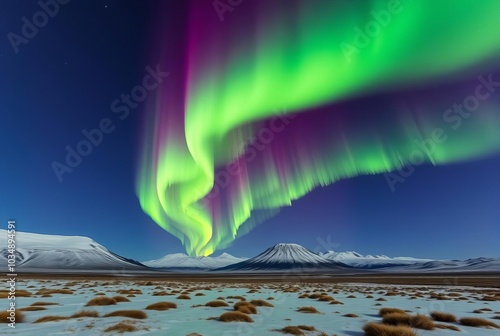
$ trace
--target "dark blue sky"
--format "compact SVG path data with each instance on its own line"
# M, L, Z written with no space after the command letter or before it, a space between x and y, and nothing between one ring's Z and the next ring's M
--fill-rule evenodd
M110 102L140 83L148 63L149 36L152 17L153 1L146 5L139 1L74 1L59 7L59 13L49 20L28 43L19 45L19 53L15 52L7 36L10 31L20 34L24 16L31 18L41 8L35 1L27 3L0 1L0 28L3 35L0 46L0 99L1 105L0 160L0 218L5 229L8 218L17 220L18 230L38 233L89 236L119 254L140 260L158 258L165 254L185 251L178 240L160 228L142 212L134 188L138 147L140 136L141 105L123 121L110 111ZM463 258L483 256L500 256L500 155L477 161L437 167L427 165L417 167L414 173L392 193L383 175L365 176L343 181L314 191L238 240L226 251L234 255L253 256L271 245L281 242L295 242L311 249L324 250L328 242L336 243L328 248L339 250L355 250L364 254L381 254L436 258ZM83 139L82 130L96 128L104 117L111 119L115 128L72 173L65 174L63 182L59 182L51 166L52 161L64 161L67 146L74 146ZM182 28L182 9L171 0L171 11L165 14L165 20L171 20L173 32ZM172 60L171 68L174 72L177 66Z

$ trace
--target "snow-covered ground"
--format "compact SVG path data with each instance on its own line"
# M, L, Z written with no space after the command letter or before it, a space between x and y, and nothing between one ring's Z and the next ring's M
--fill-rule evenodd
M326 335L361 336L364 323L381 320L377 314L380 307L395 307L426 315L433 311L443 311L455 314L458 318L465 317L482 317L496 323L500 322L492 317L500 314L500 301L480 301L487 291L489 295L499 294L500 290L469 287L356 284L260 283L238 284L230 283L177 283L156 281L149 283L129 280L103 281L83 280L74 282L58 280L19 280L17 285L17 290L27 290L34 294L40 289L60 289L65 287L72 290L74 294L54 294L50 297L33 296L17 298L17 308L26 307L37 301L54 302L58 305L46 306L46 310L24 312L26 322L17 324L15 329L8 328L6 324L0 324L0 335L93 335L116 335L112 332L102 331L120 321L131 321L140 330L124 334L136 335L181 336L192 334L206 336L283 335L276 330L286 326L305 325L315 326L318 332L305 332L305 335L319 335L323 331ZM213 319L208 319L232 310L236 300L227 297L242 295L248 300L264 299L275 307L257 307L258 314L249 316L255 321L251 323L235 322L226 323ZM120 295L116 292L123 289L140 289L142 293L129 298L131 302L123 302L108 306L85 307L86 302L101 292L110 297ZM462 332L438 329L431 331L417 330L419 336L448 335L500 336L500 329L473 328L456 324ZM33 323L38 318L49 315L69 316L84 309L96 310L100 317L72 319L53 322ZM147 313L147 320L118 317L101 317L105 314L117 310L141 310ZM144 310L147 305L163 301L176 302L177 308L164 311ZM324 293L345 304L335 304L310 298L298 298L302 294L315 294ZM193 305L202 305L223 296L229 307L193 307ZM297 307L314 306L320 314L309 314L297 312ZM429 297L433 294L454 294L448 295L449 299L439 300ZM190 300L177 299L178 295L187 290ZM492 310L478 314L471 311L487 307ZM169 296L152 296L157 291L166 291ZM9 300L0 298L0 304L6 308ZM351 313L360 317L349 318L342 315ZM392 297L386 292L397 292ZM375 301L381 297L387 301ZM458 297L466 298L458 301Z

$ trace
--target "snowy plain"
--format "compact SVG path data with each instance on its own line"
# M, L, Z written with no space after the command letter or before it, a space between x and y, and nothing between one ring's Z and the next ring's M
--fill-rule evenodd
M121 321L130 321L139 331L125 333L125 335L165 335L241 336L284 335L277 330L287 326L306 325L314 326L318 331L303 333L307 335L320 335L321 331L327 335L362 336L364 323L381 321L377 311L382 307L393 307L408 310L413 313L428 314L432 311L445 311L461 317L480 317L499 322L491 317L500 314L500 301L491 302L481 301L482 291L498 293L498 289L481 289L472 287L359 284L303 283L212 283L190 282L178 283L158 281L104 280L20 280L16 289L35 293L40 289L71 289L74 294L54 294L50 297L33 296L16 298L17 308L27 307L38 301L47 301L57 303L41 311L25 311L25 323L17 323L15 329L7 328L7 324L0 324L2 335L21 335L25 336L44 335L118 335L103 330ZM247 301L260 298L270 303L275 307L257 307L257 314L251 316L253 323L235 322L224 323L213 319L228 311L232 311L234 303L240 301L227 296L244 296ZM433 331L416 330L419 336L446 335L473 335L500 336L500 329L473 328L455 324L461 331L437 329ZM86 303L100 292L110 297L118 295L118 291L125 289L139 289L142 293L129 298L131 302L120 302L115 305L86 307ZM38 318L49 315L66 316L88 309L97 311L100 317L89 317L41 323L32 323ZM123 317L101 317L115 310L142 310L148 315L147 319L134 319ZM176 302L177 308L164 311L144 310L147 305L163 301ZM298 296L309 293L325 293L344 304L336 304ZM451 297L445 301L430 298L431 294L457 293L468 299L456 300ZM192 307L202 305L223 296L228 307ZM309 314L298 312L297 307L313 306L321 313ZM189 300L177 299L181 292L189 292ZM482 308L492 309L480 315L471 312ZM154 292L165 291L168 296L153 296ZM359 316L354 318L344 317L343 314L355 314ZM0 299L0 305L7 306L7 299ZM387 296L386 292L397 292L401 295ZM420 293L422 297L414 297L414 293ZM376 301L379 297L387 301Z

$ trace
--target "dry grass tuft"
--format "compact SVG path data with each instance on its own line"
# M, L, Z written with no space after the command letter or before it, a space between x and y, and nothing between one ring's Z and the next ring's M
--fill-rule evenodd
M309 306L305 306L307 307L300 307L296 310L299 312L306 313L313 313L318 314L320 313L315 307Z
M456 316L450 313L434 311L435 312L431 312L430 315L435 321L444 322L449 322L454 323L452 322L457 322L457 320Z
M342 315L345 317L354 318L360 317L359 316L353 313L350 313Z
M46 310L47 308L39 306L30 306L26 307L18 309L18 311L37 311Z
M162 296L173 295L165 291L156 291L154 292L153 292L152 296Z
M404 326L393 326L376 323L368 323L363 327L364 333L365 331L365 336L418 336L411 328Z
M338 305L342 305L345 303L336 300L332 300L331 302L330 300L330 304Z
M148 305L145 309L148 310L155 310L162 311L170 309L174 309L177 308L177 304L170 302L159 302Z
M59 305L58 303L52 302L40 301L38 301L33 303L29 306L42 306L55 305Z
M244 301L238 301L234 306L234 310L237 311L247 314L256 314L257 312L256 307L252 304L250 302Z
M131 332L138 331L138 330L134 325L123 322L120 322L116 324L105 329L104 332L119 332L117 333Z
M300 336L306 335L305 334L302 330L308 330L314 331L316 329L313 327L309 327L314 329L302 329L301 327L301 326L287 326L283 328L275 331L279 331L285 334L288 334ZM307 326L303 326L302 327L306 327L310 328Z
M117 311L111 312L103 316L106 317L120 316L125 317L139 319L146 319L148 315L144 312L140 310L119 310Z
M246 298L242 296L229 296L226 298L231 299L238 299L242 301L246 301Z
M229 306L226 302L218 300L214 300L216 301L211 301L206 303L205 306L210 307L222 307Z
M61 316L56 316L48 315L50 316L45 316L38 319L33 322L33 323L37 323L52 322L65 320L69 319L69 317Z
M435 329L435 325L432 319L426 316L421 314L416 314L418 315L411 316L411 321L410 319L411 326L418 329L427 330L433 330Z
M120 302L132 302L129 299L123 296L115 296L111 298L114 299L117 303Z
M99 313L97 311L91 310L82 310L76 313L75 313L68 318L74 318L91 317L99 317Z
M190 296L189 296L185 294L182 294L178 296L177 299L184 300L191 300Z
M396 326L402 325L425 330L434 330L435 328L434 322L428 317L424 315L416 315L412 316L405 313L400 313L396 312L396 313L385 314L383 317L382 322L384 324Z
M272 304L264 300L258 299L254 300L251 300L250 303L257 307L264 307L262 306L269 307L275 307Z
M130 294L134 294L134 295L138 294L142 294L142 291L139 289L125 289L121 290L118 290L117 293L120 294L125 295Z
M60 294L73 294L75 293L71 290L67 289L41 289L34 294L36 295L43 295ZM16 295L17 297L17 292Z
M327 295L322 295L316 300L321 301L331 301L335 299L331 296Z
M407 314L404 310L397 308L381 308L379 311L378 315L382 317L385 315L394 313Z
M252 318L246 314L241 312L242 311L234 311L232 312L228 312L224 313L220 316L218 320L222 322L253 322Z
M439 329L447 329L456 331L460 331L461 330L457 327L453 325L441 324L435 324L435 327Z
M465 325L463 326L478 327L483 327L500 328L500 326L495 323L482 318L466 317L468 318L462 318L459 320L460 324Z
M94 298L87 302L86 306L99 306L114 305L116 304L116 300L113 298L104 296L101 296Z
M12 322L8 319L10 316L10 312L3 310L4 311L0 311L0 323L10 323ZM20 323L24 322L25 316L21 311L17 310L15 313L15 321L16 323Z
M16 289L16 297L31 297L32 295L32 293L26 290L20 290ZM10 295L8 290L0 290L0 299L4 298L8 298Z

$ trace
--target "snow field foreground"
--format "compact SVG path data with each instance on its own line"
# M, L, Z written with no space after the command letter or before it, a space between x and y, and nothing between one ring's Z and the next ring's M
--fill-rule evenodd
M412 315L421 314L428 316L435 311L450 313L459 319L466 317L482 318L491 323L500 324L500 290L474 287L384 285L368 284L286 283L217 283L113 280L109 281L79 280L26 280L18 279L16 309L24 315L24 322L16 323L16 329L9 328L5 323L0 323L0 335L146 335L205 336L282 335L286 332L292 332L297 335L333 335L360 336L365 335L363 328L368 322L381 322L380 308L398 308ZM500 335L500 329L465 326L458 322L434 322L443 325L452 326L461 330L441 329L427 330L413 329L419 336L446 335ZM6 309L10 301L4 295L0 295L0 304ZM117 311L126 316L104 316ZM145 308L159 302L154 308L163 310L153 310ZM85 306L92 299L96 305ZM234 319L252 322L233 322ZM244 298L246 303L238 304ZM235 304L239 311L235 312Z

